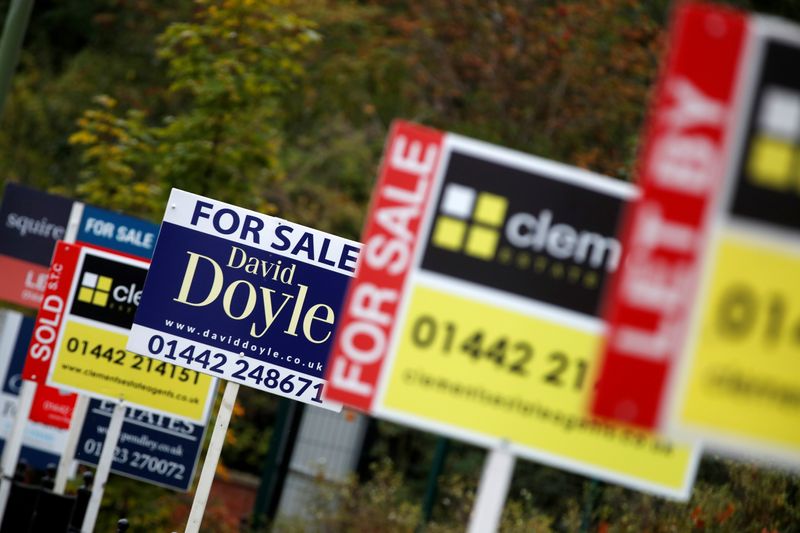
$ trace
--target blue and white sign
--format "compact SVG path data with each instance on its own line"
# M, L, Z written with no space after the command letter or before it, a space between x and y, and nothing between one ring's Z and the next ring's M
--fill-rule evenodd
M279 395L337 411L340 405L323 400L324 375L338 316L348 284L354 274L361 245L357 242L173 188L127 346L131 351Z
M180 491L188 491L192 483L203 441L205 426L180 419L150 412L142 409L128 407L115 451L111 472ZM113 402L91 399L81 433L75 459L88 465L97 466L114 406Z
M21 374L34 326L34 319L13 311L3 310L0 314L0 378L2 385L0 392L0 453L13 426L18 406L18 397L21 385ZM20 460L25 462L34 469L43 470L50 464L57 464L62 450L66 442L67 430L29 421L24 428L23 445L20 455Z
M158 234L158 226L143 220L92 206L84 205L76 241L91 244L105 248L148 259L152 256Z

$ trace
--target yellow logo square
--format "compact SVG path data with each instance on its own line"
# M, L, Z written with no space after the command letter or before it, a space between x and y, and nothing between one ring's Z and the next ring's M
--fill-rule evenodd
M474 214L474 221L493 226L501 226L504 220L507 208L507 200L503 197L493 194L485 192L481 192L478 197L476 207Z
M754 183L761 186L781 190L791 187L791 165L794 153L793 145L788 143L767 137L759 136L753 140L747 167Z
M90 303L92 302L93 292L94 292L91 288L81 287L77 296L78 300L83 302Z
M474 257L485 260L490 260L494 258L499 237L498 231L478 226L473 226L470 230L467 239L465 252Z
M457 251L461 249L466 229L465 222L446 216L439 216L436 221L432 239L434 244L442 248Z
M96 291L93 298L92 303L99 306L106 306L108 298L108 292Z
M99 276L96 289L104 291L110 291L112 284L112 278L105 276Z

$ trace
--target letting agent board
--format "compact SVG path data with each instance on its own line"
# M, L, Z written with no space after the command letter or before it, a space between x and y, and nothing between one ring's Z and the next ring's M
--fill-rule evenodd
M64 237L74 202L66 198L48 194L10 182L6 185L0 212L0 272L4 273L0 279L0 300L4 300L28 307L36 308L40 303L55 242Z
M7 182L0 211L0 271L4 274L0 281L0 300L5 300L28 307L38 308L46 288L49 266L56 241L65 238L68 225L74 224L77 230L76 241L146 259L151 257L158 231L158 227L146 221L12 183Z
M202 445L205 427L185 420L127 406L125 417L115 451L111 472L179 491L188 491L191 486ZM114 406L111 402L93 399L90 403L80 437L75 459L83 463L97 466Z
M364 249L358 273L350 287L329 368L328 397L384 418L491 448L507 439L514 454L613 482L678 498L688 498L699 449L662 440L649 434L591 420L582 411L595 382L596 358L605 325L598 315L602 288L620 263L621 247L615 235L621 207L637 194L631 185L572 167L400 121L392 128L364 234Z
M21 373L33 327L33 319L12 311L0 310L0 378L2 385L0 392L0 450L9 436L13 425L19 402L18 397L22 382ZM20 458L33 468L43 470L50 464L56 464L65 444L67 431L63 424L50 423L54 419L62 422L64 405L56 399L44 398L35 398L41 420L34 418L33 413L25 427ZM48 388L50 392L58 395L58 391ZM70 415L72 406L68 407Z
M341 406L323 400L324 374L333 333L346 288L355 270L360 244L306 227L179 190L173 189L162 224L151 266L131 332L128 349L156 359L314 405L338 410Z
M63 265L59 272L58 294L46 294L40 312L39 321L50 319L52 329L46 343L40 343L35 333L30 350L31 356L25 371L32 373L47 371L47 383L53 386L112 400L122 399L134 405L158 412L182 417L202 423L207 419L216 380L205 375L148 358L125 350L129 329L138 305L147 272L147 263L85 246L58 242L52 265Z
M700 438L713 448L800 465L800 206L800 74L795 66L800 59L800 27L779 20L711 6L687 4L675 13L669 57L654 102L653 119L643 143L642 200L633 206L625 243L629 255L608 305L610 329L600 383L593 405L594 413L643 426Z

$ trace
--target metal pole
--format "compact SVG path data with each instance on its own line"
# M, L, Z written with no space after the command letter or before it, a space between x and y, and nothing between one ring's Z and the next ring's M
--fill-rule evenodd
M239 384L228 380L221 404L219 409L199 480L186 528L186 533L197 533L200 527L218 462L225 438L239 388Z
M113 461L115 452L125 417L125 402L121 401L115 405L108 428L95 474L95 479L91 495L81 529L81 533L93 533L102 499L105 486Z
M293 414L296 402L285 398L280 398L274 427L261 475L261 479L254 504L252 521L253 529L257 530L262 524L263 518L266 516L270 501L274 500L274 495L280 459L283 454L288 433L288 427Z
M597 497L599 484L596 479L589 480L589 483L585 490L584 503L581 522L581 533L588 533L590 529L593 517L596 497Z
M485 461L479 485L474 509L471 515L468 529L468 533L484 533L497 531L501 518L504 505L514 469L515 458L508 448L508 444L504 443L490 451Z
M19 55L34 3L34 0L12 0L5 22L2 37L0 37L0 115L2 112L5 101L10 90L12 78L17 66Z
M443 471L447 453L450 442L448 438L438 436L431 469L428 476L422 509L422 523L425 524L430 521L438 489L438 480Z

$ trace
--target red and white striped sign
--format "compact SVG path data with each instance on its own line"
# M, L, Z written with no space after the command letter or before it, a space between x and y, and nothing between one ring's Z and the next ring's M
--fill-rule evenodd
M675 12L667 57L655 95L640 161L639 178L642 193L639 201L632 203L625 219L622 240L625 257L609 292L605 315L609 326L598 384L591 408L594 414L649 428L663 427L669 386L686 341L687 332L696 304L701 269L708 249L707 242L716 206L719 202L734 132L740 76L748 31L748 17L742 12L701 4L686 4Z
M397 323L398 308L418 241L421 220L429 200L434 171L437 167L444 135L440 132L409 123L398 121L393 124L362 239L365 246L355 277L349 289L326 375L328 382L325 392L327 398L368 412L374 400L381 369L388 352L393 329Z

